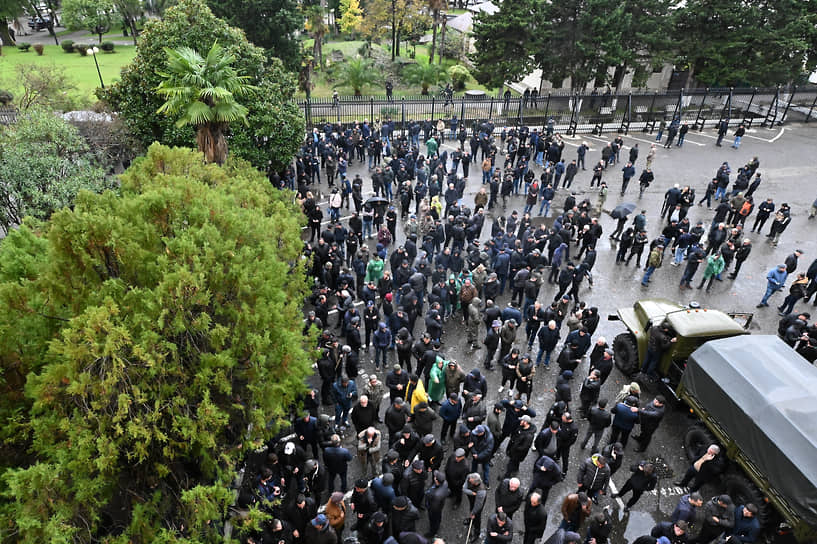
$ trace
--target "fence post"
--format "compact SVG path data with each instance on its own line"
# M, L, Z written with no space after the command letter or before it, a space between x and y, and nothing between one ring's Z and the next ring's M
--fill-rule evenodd
M465 119L465 95L463 95L461 99L462 100L461 107L461 112L460 119L463 120ZM455 133L455 137L456 139L456 135Z
M797 91L797 87L798 86L794 85L790 96L786 106L784 110L783 114L778 122L778 126L783 125L791 105L793 101L794 96Z
M683 97L683 87L679 91L678 100L676 104L675 110L673 114L673 122L677 117L679 121L682 114L683 105L682 107Z
M550 91L547 95L545 112L544 116L545 122L547 122L549 111L549 104L551 96L551 95Z
M488 121L492 121L492 117L494 101L494 97L492 95L491 98L489 109Z
M435 105L435 98L432 94L431 101L432 101L431 104L432 105L431 112L431 118L432 124L434 119Z
M657 96L658 92L655 92L652 99L648 114L649 116L649 120L645 127L644 132L648 132L649 134L653 134L655 125L654 110L655 103Z
M520 127L522 125L523 113L522 114L523 106L523 102L521 96L518 100L518 122Z
M814 109L817 104L817 96L816 94L814 101L813 101L808 113L804 122L807 123L809 122L811 116Z
M705 93L698 111L695 122L692 129L697 129L702 132L705 124L705 120L702 120L700 127L698 125L699 120L701 120L702 115L702 111L707 97L709 92L708 86L705 90Z
M405 130L405 96L404 96L402 97L401 98L401 131Z
M374 120L374 97L370 97L370 118L373 123Z
M311 102L308 96L304 102L304 112L305 122L308 130L311 128Z
M761 127L765 127L768 122L769 128L773 127L777 118L777 114L779 110L780 84L777 84L774 97L771 103L768 108L767 113L762 123L761 122Z
M578 121L577 122L576 116L579 102L578 93L575 93L573 99L573 106L571 109L571 117L568 130L568 134L574 138L576 134Z
M341 104L341 100L339 99L337 103L335 108L336 110L336 122L339 126L340 124L340 114Z
M629 127L631 119L631 109L632 93L629 93L627 99L627 104L625 112L619 129L619 133L623 132L626 136L629 131Z
M747 128L751 127L753 119L748 117L754 99L757 92L757 88L753 86L753 91L748 105L746 108L742 124Z

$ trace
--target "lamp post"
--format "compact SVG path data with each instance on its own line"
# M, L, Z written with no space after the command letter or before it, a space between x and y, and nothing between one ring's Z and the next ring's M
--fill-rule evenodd
M97 59L96 55L99 51L98 47L93 46L95 47L88 48L88 52L90 52L93 56L98 74L101 86L103 89L105 88L100 69Z

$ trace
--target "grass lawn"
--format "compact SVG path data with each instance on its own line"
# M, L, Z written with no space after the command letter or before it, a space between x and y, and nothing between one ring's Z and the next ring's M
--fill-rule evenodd
M93 56L82 57L77 53L66 53L57 45L46 45L43 56L38 56L33 49L26 53L22 53L18 49L10 47L3 47L0 59L0 86L9 90L15 95L19 95L20 89L15 80L15 66L20 65L29 65L35 70L37 66L54 65L63 68L76 85L80 95L95 101L93 94L94 90L99 86L99 80ZM115 52L110 54L102 52L96 55L104 83L108 85L119 79L121 68L132 61L136 53L135 46L116 46Z
M315 86L312 92L312 97L331 97L333 90L337 89L341 95L353 95L353 89L329 82L325 72L319 71L315 73L313 81ZM336 50L341 51L346 59L357 55L358 49L366 42L360 41L333 41L323 44L324 60L331 59L331 51ZM407 85L397 79L394 83L394 93L395 97L420 95L421 91L420 86ZM416 48L416 55L414 60L418 63L427 64L430 46L419 44ZM363 95L385 95L384 83L363 88ZM484 87L471 78L466 84L466 89L473 90L477 89L484 91L489 95L496 95L496 90ZM409 59L409 53L415 49L404 42L401 46L401 59ZM313 40L309 39L304 41L304 48L311 53ZM446 68L458 63L454 60L446 58L442 63ZM390 43L379 44L373 44L373 47L380 47L389 52ZM305 94L299 91L295 97L301 99L305 98ZM436 92L437 86L428 89L432 94Z

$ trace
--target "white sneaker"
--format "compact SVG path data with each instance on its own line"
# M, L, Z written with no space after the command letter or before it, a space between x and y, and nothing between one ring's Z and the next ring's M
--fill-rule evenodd
M503 392L504 388L504 386L500 386L498 389L498 393L501 394Z

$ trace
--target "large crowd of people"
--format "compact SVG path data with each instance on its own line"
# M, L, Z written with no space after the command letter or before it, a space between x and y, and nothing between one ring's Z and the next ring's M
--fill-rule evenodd
M491 122L476 123L470 132L456 118L410 122L400 131L391 120L325 126L309 134L292 170L271 182L297 191L309 228L304 254L315 282L303 331L318 330L317 388L307 397L289 436L274 444L258 476L253 497L276 517L253 541L334 544L352 532L362 544L427 544L439 540L444 512L460 514L446 519L446 527L459 520L468 541L508 544L521 532L524 541L606 543L617 522L611 504L599 505L604 495L626 499L625 513L657 485L657 468L647 454L664 415L666 400L660 395L648 395L660 354L674 341L673 332L660 323L650 330L648 354L635 381L608 395L604 386L613 370L615 354L605 338L597 335L600 311L590 303L599 240L605 234L598 219L617 171L621 171L620 195L626 195L631 178L639 180L639 198L654 182L656 145L652 145L638 174L639 144L627 148L620 134L603 147L597 164L590 159L591 146L582 142L573 157L553 126L495 128ZM638 278L646 289L666 259L684 269L678 289L711 289L714 281L736 280L754 245L750 233L767 232L768 243L777 245L791 221L791 207L763 194L757 207L754 199L764 190L757 156L735 172L723 161L700 196L693 187L674 185L667 190L660 210L615 208L616 228L609 235L617 266L645 268ZM657 524L635 543L706 543L721 538L750 544L759 538L758 504L737 504L718 487L725 459L717 444L702 451L676 485L685 489L670 519ZM817 258L802 272L799 248L769 271L760 309L789 282L788 295L779 305L779 334L810 362L817 356L817 326L807 312L793 311L817 294ZM560 520L547 519L551 487L565 480L573 490L561 499ZM556 377L549 409L535 410L531 396L543 387L541 375ZM571 189L587 161L592 173L590 197L579 201ZM679 121L668 124L667 146L681 147L689 127ZM630 475L615 495L610 488L611 476L623 466ZM500 387L489 392L486 374L499 371ZM455 346L469 355L467 365L451 355ZM480 185L471 203L465 201L466 186ZM660 224L655 239L647 235L649 221ZM349 174L355 160L368 178ZM704 500L702 487L717 494Z

